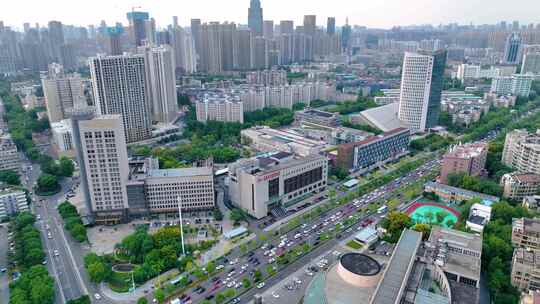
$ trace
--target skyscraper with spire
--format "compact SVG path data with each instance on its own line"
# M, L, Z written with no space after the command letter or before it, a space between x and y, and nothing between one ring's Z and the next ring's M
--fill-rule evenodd
M248 25L252 32L257 36L262 36L263 32L263 12L260 1L258 0L251 0L250 2L250 6L248 12Z

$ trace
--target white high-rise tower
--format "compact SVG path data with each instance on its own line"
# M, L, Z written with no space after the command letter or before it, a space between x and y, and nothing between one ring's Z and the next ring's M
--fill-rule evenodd
M419 132L423 132L432 127L436 126L439 118L441 93L443 84L443 78L446 60L446 50L440 50L435 52L429 52L423 51L416 53L405 53L403 64L398 116L402 123L410 129L412 133Z

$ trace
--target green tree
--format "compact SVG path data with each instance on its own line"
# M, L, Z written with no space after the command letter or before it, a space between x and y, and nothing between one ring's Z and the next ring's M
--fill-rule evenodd
M422 233L422 236L423 240L427 240L428 239L431 232L431 228L429 225L421 223L419 223L414 226L413 225L413 229L417 231Z
M154 295L156 299L160 304L164 303L165 299L165 294L163 290L161 289L156 289L154 293Z
M220 304L224 302L226 299L225 295L224 295L221 293L217 293L215 296L215 302L216 304Z
M236 223L246 220L246 218L245 213L241 210L237 208L236 208L232 210L230 214L230 219Z
M106 279L107 273L107 266L103 263L100 262L96 262L89 265L88 264L87 271L90 278L92 282L98 283L102 282Z
M382 222L381 226L387 230L387 241L394 243L398 241L402 231L406 228L410 228L413 224L412 220L407 214L399 212L391 211L387 216Z
M442 225L444 223L444 219L448 216L448 212L444 211L440 211L435 213L436 222L438 225Z
M148 304L148 300L146 298L142 297L138 299L137 304Z
M206 267L205 267L207 272L210 274L214 273L216 271L216 267L215 263L211 261L212 262L207 263Z
M58 175L66 177L70 177L73 176L74 169L74 164L72 160L66 157L61 156L59 160L59 164L58 168L59 170Z
M266 272L270 275L274 275L276 272L273 267L275 266L272 265L268 265L266 268Z
M231 298L235 296L236 294L236 293L235 289L231 288L227 288L224 292L225 297L227 298Z
M254 276L255 282L259 282L262 278L262 273L258 268L256 271L255 269Z
M249 279L245 277L245 278L242 279L242 286L246 289L247 289L251 287L251 281Z
M16 171L10 170L3 170L1 171L0 172L0 181L9 185L19 185L21 184L19 175Z
M55 192L60 190L60 186L56 177L52 175L48 174L43 174L38 178L37 185L37 190L42 193L48 193Z
M215 207L213 210L213 214L214 218L216 221L220 221L223 220L223 214L219 208L220 207Z

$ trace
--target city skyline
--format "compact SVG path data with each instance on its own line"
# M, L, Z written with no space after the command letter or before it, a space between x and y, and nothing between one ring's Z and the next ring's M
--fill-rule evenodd
M521 24L538 23L538 19L529 8L534 4L534 0L520 0L520 5L509 6L501 0L491 1L488 7L482 0L462 1L433 4L430 0L419 0L409 1L406 5L397 0L388 0L383 3L368 2L350 8L350 0L337 0L330 3L310 3L308 8L306 0L292 2L283 0L264 1L260 3L264 11L264 20L292 20L297 24L301 24L304 15L313 14L317 15L317 26L326 26L326 17L336 17L336 25L342 26L349 17L349 24L378 28L388 28L399 26L430 24L434 25L451 23L468 24L492 24L503 20L510 22L517 19ZM121 22L127 26L126 13L133 9L147 11L156 19L158 27L165 27L172 22L172 16L177 15L181 26L188 26L191 18L199 18L205 21L229 21L247 25L249 0L233 0L225 2L201 0L184 7L179 3L121 0L112 5L104 0L89 2L60 0L51 5L51 3L31 0L14 2L4 9L4 23L21 30L24 22L44 24L50 20L58 20L66 24L80 25L97 24L103 20L110 24ZM284 5L287 9L283 10Z

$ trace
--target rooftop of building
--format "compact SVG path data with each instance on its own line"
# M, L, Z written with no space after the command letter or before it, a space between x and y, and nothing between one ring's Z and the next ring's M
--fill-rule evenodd
M479 280L480 276L481 266L482 240L482 236L480 235L463 232L438 226L433 226L431 233L428 240L429 244L437 249L439 247L439 253L444 252L445 257L444 262L443 269L449 272L461 274L469 278L473 278ZM474 256L469 254L459 254L452 250L445 250L446 246L463 249L465 249L469 252L474 252L478 253L478 256Z
M534 250L523 248L516 248L514 251L513 255L514 259L519 260L519 262L526 265L535 266L540 265L540 250Z
M241 133L246 134L252 134L265 139L283 143L286 144L294 144L306 146L310 147L325 146L326 142L319 140L308 138L303 134L292 129L287 128L279 129L275 129L265 126L257 126L248 129L242 130Z
M481 216L475 215L470 215L466 222L468 222L479 225L484 225L485 221L485 218Z
M359 115L381 130L386 131L402 127L402 124L398 118L399 103L395 102L390 104L365 110L359 113Z
M315 116L319 116L323 118L328 118L337 117L337 115L335 113L327 112L315 109L309 108L305 109L305 110L297 112L298 113L306 114Z
M399 302L400 291L403 286L403 282L407 280L407 269L416 257L417 251L420 245L422 237L421 233L411 230L406 229L403 232L385 271L382 279L372 299L371 303L376 304L393 304Z
M9 195L11 194L22 195L20 194L24 195L24 193L23 191L11 188L3 188L5 189L0 189L0 196Z
M518 225L523 225L523 230L526 232L540 233L540 219L534 218L516 218L514 219L513 220L513 227L517 226Z
M449 150L444 156L446 158L461 158L465 159L478 157L482 154L487 153L488 143L478 142L476 143L472 143L452 146Z
M167 169L153 169L148 171L148 177L153 178L179 177L205 176L212 176L213 174L212 169L208 167L195 167L191 168Z
M484 201L494 202L498 202L500 198L493 196L484 194L456 187L451 186L444 184L430 181L425 183L425 187L428 187L441 190L447 192L460 195L463 196L473 197L477 197Z
M389 137L408 130L407 128L400 127L395 129L394 129L379 135L377 135L371 136L361 141L348 143L341 145L344 147L355 147L369 144Z
M521 173L513 172L515 173L510 173L506 175L510 177L521 183L540 183L540 175L536 174L528 173Z
M477 235L456 230L442 227L438 226L433 226L429 239L429 242L433 243L438 242L445 242L457 246L461 248L466 248L473 251L482 252L482 236Z
M286 152L271 152L247 159L242 159L236 162L233 166L248 169L250 175L261 175L266 174L271 171L275 171L312 161L325 158L324 156L318 155L298 156L294 154ZM234 174L234 170L229 171Z
M358 253L346 253L340 257L340 262L343 267L349 271L355 274L363 276L373 276L378 274L381 270L381 265L374 259L366 255Z

